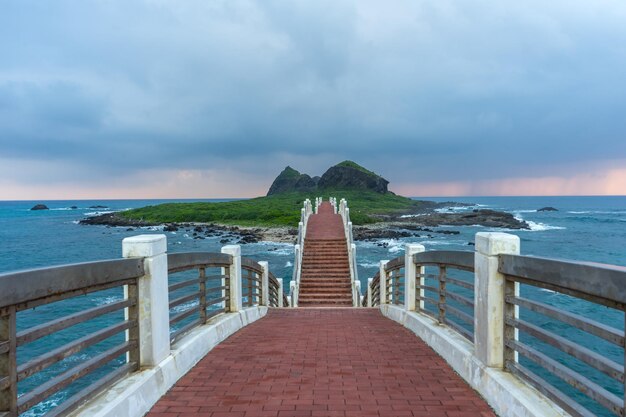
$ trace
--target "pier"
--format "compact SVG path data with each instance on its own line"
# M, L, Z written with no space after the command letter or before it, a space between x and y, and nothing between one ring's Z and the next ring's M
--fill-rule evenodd
M594 336L624 355L625 331L535 300L527 289L542 289L584 300L623 317L626 309L626 271L624 267L522 256L519 237L504 233L477 233L473 251L428 251L420 244L406 244L403 256L380 261L378 273L369 278L363 292L358 277L348 202L317 199L303 203L294 252L294 272L288 288L272 272L269 263L242 257L239 245L224 246L220 253L168 253L165 235L144 235L123 239L123 259L76 264L0 275L0 417L13 417L28 411L91 375L94 382L77 386L45 416L141 417L226 416L593 416L599 408L609 415L624 416L624 365L580 343L580 331ZM24 328L19 319L28 314L44 314L59 303L94 294L106 295L108 302ZM532 324L528 311L576 330L566 333ZM554 358L555 352L566 354L594 370L589 374ZM73 329L77 337L48 348L46 338ZM75 365L56 369L58 365L82 352L88 358ZM566 385L587 399L563 389ZM544 344L530 343L530 336Z

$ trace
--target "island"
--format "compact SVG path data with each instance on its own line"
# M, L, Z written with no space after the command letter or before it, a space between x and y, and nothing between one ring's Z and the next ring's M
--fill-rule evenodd
M287 166L273 181L266 196L243 200L220 202L168 203L90 217L81 220L81 224L132 227L163 225L165 231L176 231L182 228L198 239L214 236L225 236L224 241L237 237L240 243L252 243L261 240L291 242L295 239L296 227L300 219L300 209L305 198L313 200L317 197L327 199L332 196L347 199L350 209L350 217L355 227L355 239L369 239L420 236L420 232L435 233L459 233L450 230L434 231L431 227L477 225L489 227L513 229L529 229L528 224L515 218L512 214L493 210L467 210L456 212L442 212L442 208L473 206L464 203L417 200L397 195L388 189L388 180L352 161L345 161L331 167L320 177L312 177Z

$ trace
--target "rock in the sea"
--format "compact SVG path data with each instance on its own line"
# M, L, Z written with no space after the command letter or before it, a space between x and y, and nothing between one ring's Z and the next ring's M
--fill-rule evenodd
M49 209L46 205L42 204L37 204L30 209L30 210L34 211L41 210L49 210Z
M559 210L555 208L550 206L546 206L548 207L544 207L537 210L539 212L554 212Z
M109 208L107 206L99 205L92 205L94 206L90 206L89 209L105 209Z
M76 206L71 206L70 209L75 210L79 207Z

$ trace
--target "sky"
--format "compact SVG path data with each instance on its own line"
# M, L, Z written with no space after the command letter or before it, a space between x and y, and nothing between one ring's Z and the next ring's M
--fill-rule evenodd
M389 179L391 191L410 196L520 195L626 195L626 3L622 0L528 0L524 1L494 0L343 0L289 1L201 0L171 1L151 0L5 0L0 11L0 199L210 198L263 196L274 178L287 164L311 175L321 175L329 166L349 158Z

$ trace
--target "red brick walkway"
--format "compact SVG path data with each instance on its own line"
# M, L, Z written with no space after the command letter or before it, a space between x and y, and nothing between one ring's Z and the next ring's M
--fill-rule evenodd
M335 214L330 202L322 202L317 213L309 217L303 251L298 306L303 307L315 306L338 307L342 306L349 307L353 306L352 293L352 288L347 244L341 215Z
M174 417L209 416L213 417L316 416L427 416L432 417L495 416L485 402L432 350L408 330L384 317L376 309L291 309L271 310L266 317L244 328L216 347L171 389L151 410L149 417Z

